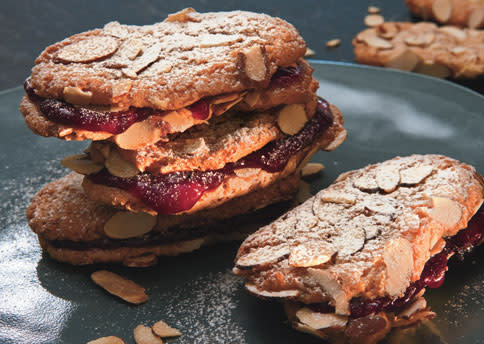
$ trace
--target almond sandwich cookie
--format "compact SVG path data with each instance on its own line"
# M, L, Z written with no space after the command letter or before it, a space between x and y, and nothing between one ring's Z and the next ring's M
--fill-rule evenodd
M447 157L438 155L414 155L407 157L400 157L343 174L329 187L247 238L240 248L235 260L234 273L247 278L246 289L256 296L284 301L287 315L294 328L324 338L341 339L357 343L369 343L379 341L394 327L406 326L434 316L422 296L426 287L437 288L444 282L448 259L455 254L461 254L484 241L484 211L481 207L484 195L484 180L473 167Z
M484 27L484 2L477 0L406 0L406 5L413 14L420 17L425 20L431 19L440 23L441 24L454 25L462 27L468 27L474 29L478 29Z
M93 140L84 153L65 158L61 163L76 172L45 187L33 201L28 213L29 223L43 246L54 258L76 264L113 261L126 263L127 257L149 254L155 256L179 253L197 248L180 248L180 244L196 239L199 246L217 237L227 238L238 233L221 232L220 225L229 219L288 199L296 192L302 168L318 149L331 151L346 139L343 117L337 108L315 94L319 84L312 76L313 68L302 58L306 50L305 43L295 28L283 20L262 14L238 11L201 14L189 8L169 16L164 22L146 26L132 26L110 23L103 28L75 35L47 48L37 59L31 75L25 82L25 94L20 107L27 124L36 134L67 140ZM108 212L108 216L83 221L72 209L91 209L93 214ZM59 215L47 212L50 202L75 225L66 226ZM52 189L60 194L54 197Z
M465 29L452 26L438 26L432 23L386 22L378 26L360 32L353 41L354 50L356 59L359 63L416 72L436 77L460 80L480 80L484 75L484 32L480 30Z

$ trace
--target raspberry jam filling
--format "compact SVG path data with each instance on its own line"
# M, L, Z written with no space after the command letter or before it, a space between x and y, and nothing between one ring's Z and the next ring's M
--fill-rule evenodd
M34 90L31 85L28 78L24 84L24 88L29 98L38 105L41 112L47 119L53 122L77 128L84 130L106 132L114 135L122 133L135 123L145 120L149 116L163 116L170 112L155 109L130 107L129 109L115 112L104 112L96 111L81 107L77 107L60 100L42 98L36 95ZM276 87L287 86L292 83L299 81L303 74L303 69L299 65L296 67L280 68L273 76L270 84ZM192 117L198 120L205 120L209 118L210 114L210 105L211 97L205 97L187 107L192 113Z
M467 228L460 231L454 236L446 239L446 244L443 250L429 259L425 265L419 280L411 283L402 297L393 300L387 297L376 298L372 300L352 299L350 302L350 312L352 318L358 318L383 311L392 312L397 312L401 310L408 304L412 302L420 291L426 287L433 288L438 288L443 284L447 267L448 259L454 254L462 255L484 240L484 206L482 206L472 218L469 222ZM309 305L310 308L317 312L324 313L334 313L334 308L326 303Z
M233 163L228 163L223 169L208 171L193 171L177 172L161 175L154 175L147 173L142 173L130 178L122 178L111 175L106 169L87 177L94 183L119 188L126 191L160 214L172 214L191 209L202 196L204 192L212 190L218 187L228 175L232 175L236 169L251 167L256 167L272 173L282 171L292 156L310 145L317 139L332 125L333 117L329 105L326 101L319 99L317 109L314 115L297 134L272 141L261 149Z

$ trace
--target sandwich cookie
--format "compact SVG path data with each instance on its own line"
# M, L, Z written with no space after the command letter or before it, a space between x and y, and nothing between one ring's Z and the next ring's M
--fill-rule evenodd
M435 288L443 284L448 260L454 254L460 254L481 243L484 238L484 212L481 208L484 195L484 181L473 167L441 155L414 155L407 157L400 157L340 175L332 185L247 238L239 249L235 261L234 273L247 278L246 287L249 292L257 296L285 301L287 315L295 328L324 338L339 337L356 343L375 342L381 339L394 327L406 326L434 315L427 307L422 295L426 287Z

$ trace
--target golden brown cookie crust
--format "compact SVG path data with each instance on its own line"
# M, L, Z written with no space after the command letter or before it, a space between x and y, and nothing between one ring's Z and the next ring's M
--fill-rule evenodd
M373 28L367 29L358 34L353 41L356 60L360 63L418 72L443 78L464 79L472 79L484 76L484 32L479 30L463 29L448 26L438 27L432 23L408 23L388 22Z
M173 228L179 231L189 231L195 229L194 237L163 244L147 245L139 247L95 248L80 250L57 247L51 243L56 240L64 240L87 243L105 238L104 225L118 210L90 200L84 193L81 186L82 176L72 173L64 177L48 184L34 197L27 211L28 224L38 236L42 247L55 259L77 265L82 265L103 262L114 262L128 265L133 262L134 258L149 255L176 255L197 249L201 246L215 241L228 240L238 240L247 234L246 230L254 230L250 226L246 229L233 228L235 232L225 230L220 232L215 229L208 234L196 236L196 229L205 226L216 226L217 222L264 207L277 202L290 199L299 186L299 174L293 174L279 182L241 197L235 198L216 208L204 210L190 215L177 215L159 216L157 224L153 230L157 232L167 232Z
M343 174L329 187L269 225L250 236L242 245L237 255L235 272L248 278L248 283L256 290L268 292L292 292L291 297L305 303L330 302L335 308L337 314L346 315L349 311L349 300L355 297L370 299L386 296L400 297L411 282L416 281L429 258L442 250L442 238L454 235L465 226L482 204L484 193L484 183L482 177L470 166L440 155L413 155L408 157L400 157ZM398 263L391 259L399 256Z
M46 48L36 60L30 81L38 96L49 98L65 99L65 87L77 88L86 94L90 104L117 105L154 108L164 110L172 110L182 108L206 96L242 91L254 87L266 87L271 75L281 66L289 66L305 54L305 43L295 28L283 20L265 15L239 11L210 13L198 13L193 11L175 20L168 20L154 25L140 26L121 25L115 21L102 28L75 35ZM255 58L260 60L261 53L267 74L259 81L255 75L255 83L247 82L247 72L243 67L249 64L250 49L260 49Z
M484 27L484 2L477 0L406 0L406 5L413 14L420 17L425 20L431 19L440 23L441 24L454 25L462 27L468 27L474 29L478 29Z

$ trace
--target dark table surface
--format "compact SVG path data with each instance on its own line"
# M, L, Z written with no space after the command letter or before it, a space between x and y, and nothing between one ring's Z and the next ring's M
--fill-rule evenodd
M310 48L317 52L313 58L337 61L353 62L354 58L351 40L360 31L365 28L363 21L369 5L380 7L386 20L409 21L411 17L403 0L254 0L175 0L104 1L82 0L73 1L59 0L30 1L26 0L3 0L0 12L0 64L2 68L0 75L0 90L19 86L29 74L35 59L45 47L75 33L101 27L107 22L116 20L124 24L150 24L161 21L169 14L186 7L192 7L201 12L240 9L261 12L280 17L292 23L301 33ZM336 48L326 48L325 42L333 38L341 38L341 45Z

